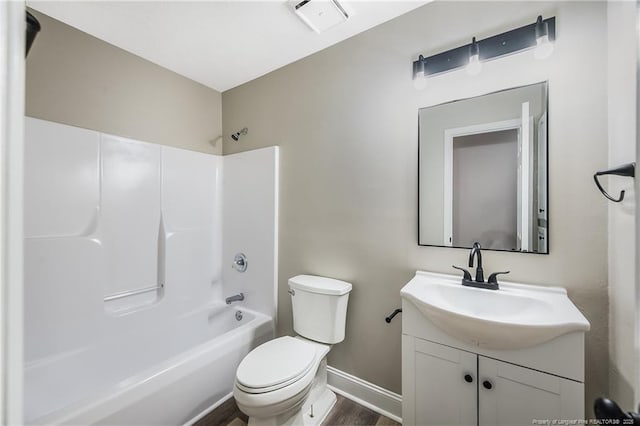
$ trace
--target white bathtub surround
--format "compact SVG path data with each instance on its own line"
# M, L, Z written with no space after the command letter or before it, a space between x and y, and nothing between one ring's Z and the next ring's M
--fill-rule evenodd
M223 240L222 280L225 284L226 296L243 292L246 298L243 305L276 318L277 296L277 250L273 251L273 247L278 245L278 203L272 200L279 200L279 154L277 146L224 156L223 200L224 211L223 218L225 238ZM232 268L234 258L237 253L245 253L249 265L244 273L240 273ZM269 257L262 255L273 252Z
M25 417L26 423L115 423L182 424L230 392L236 365L250 349L272 337L277 239L252 250L254 274L268 277L258 282L246 281L229 285L223 281L223 259L224 238L233 240L237 234L232 229L224 233L223 157L150 144L40 120L27 118L25 164ZM253 209L237 212L233 219L250 223L254 215L276 216L277 192L273 187L269 195L255 193L253 188L237 182L240 197L253 200ZM259 166L277 177L277 148L266 148L272 153ZM247 303L224 304L224 297L244 291ZM254 225L254 232L273 233L274 229L262 230L260 221ZM167 410L162 415L150 407L160 404ZM262 297L250 302L258 286ZM239 322L234 315L240 309L244 314Z

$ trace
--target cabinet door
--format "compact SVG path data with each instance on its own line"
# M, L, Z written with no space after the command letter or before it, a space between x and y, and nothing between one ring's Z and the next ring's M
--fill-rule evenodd
M578 419L584 419L583 384L578 382L484 357L478 356L478 377L479 425L503 426L532 425L533 420Z
M467 352L404 335L403 340L403 425L477 425L477 355Z

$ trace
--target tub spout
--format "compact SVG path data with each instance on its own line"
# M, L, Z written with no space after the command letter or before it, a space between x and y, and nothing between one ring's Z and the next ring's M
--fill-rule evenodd
M231 296L226 298L226 304L230 304L233 302L239 301L243 301L244 299L244 295L243 293L239 293L239 294Z

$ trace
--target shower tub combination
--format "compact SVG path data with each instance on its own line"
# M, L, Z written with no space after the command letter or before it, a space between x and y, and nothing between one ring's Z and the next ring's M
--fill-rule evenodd
M277 147L222 157L148 144L36 119L27 119L25 157L25 419L27 424L75 424L177 425L190 423L230 396L237 366L250 350L273 337L277 278ZM231 260L238 251L246 253L250 266L244 274L232 269ZM241 303L225 304L225 297L242 292L247 297Z
M167 334L165 330L149 339L139 339L134 335L125 337L121 341L33 364L27 367L25 376L26 388L34 390L27 401L27 412L32 418L26 421L35 424L72 424L76 425L99 424L122 425L180 425L194 419L228 397L232 388L237 366L246 354L257 345L273 337L272 319L260 313L243 310L241 320L236 320L237 308L223 307L212 316L206 312L192 313ZM80 374L79 380L70 379ZM182 340L177 346L174 339ZM167 348L167 340L173 344Z

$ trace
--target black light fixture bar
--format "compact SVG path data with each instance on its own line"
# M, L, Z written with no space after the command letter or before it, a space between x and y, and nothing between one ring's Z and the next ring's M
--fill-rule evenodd
M528 25L477 41L480 62L494 59L536 46L536 23ZM419 59L413 62L413 68L414 78L418 70L424 65L424 76L439 74L466 66L469 62L471 43L440 53L425 58L421 55ZM552 43L555 39L555 17L551 17L543 20L542 22L547 24L548 28L548 38Z

